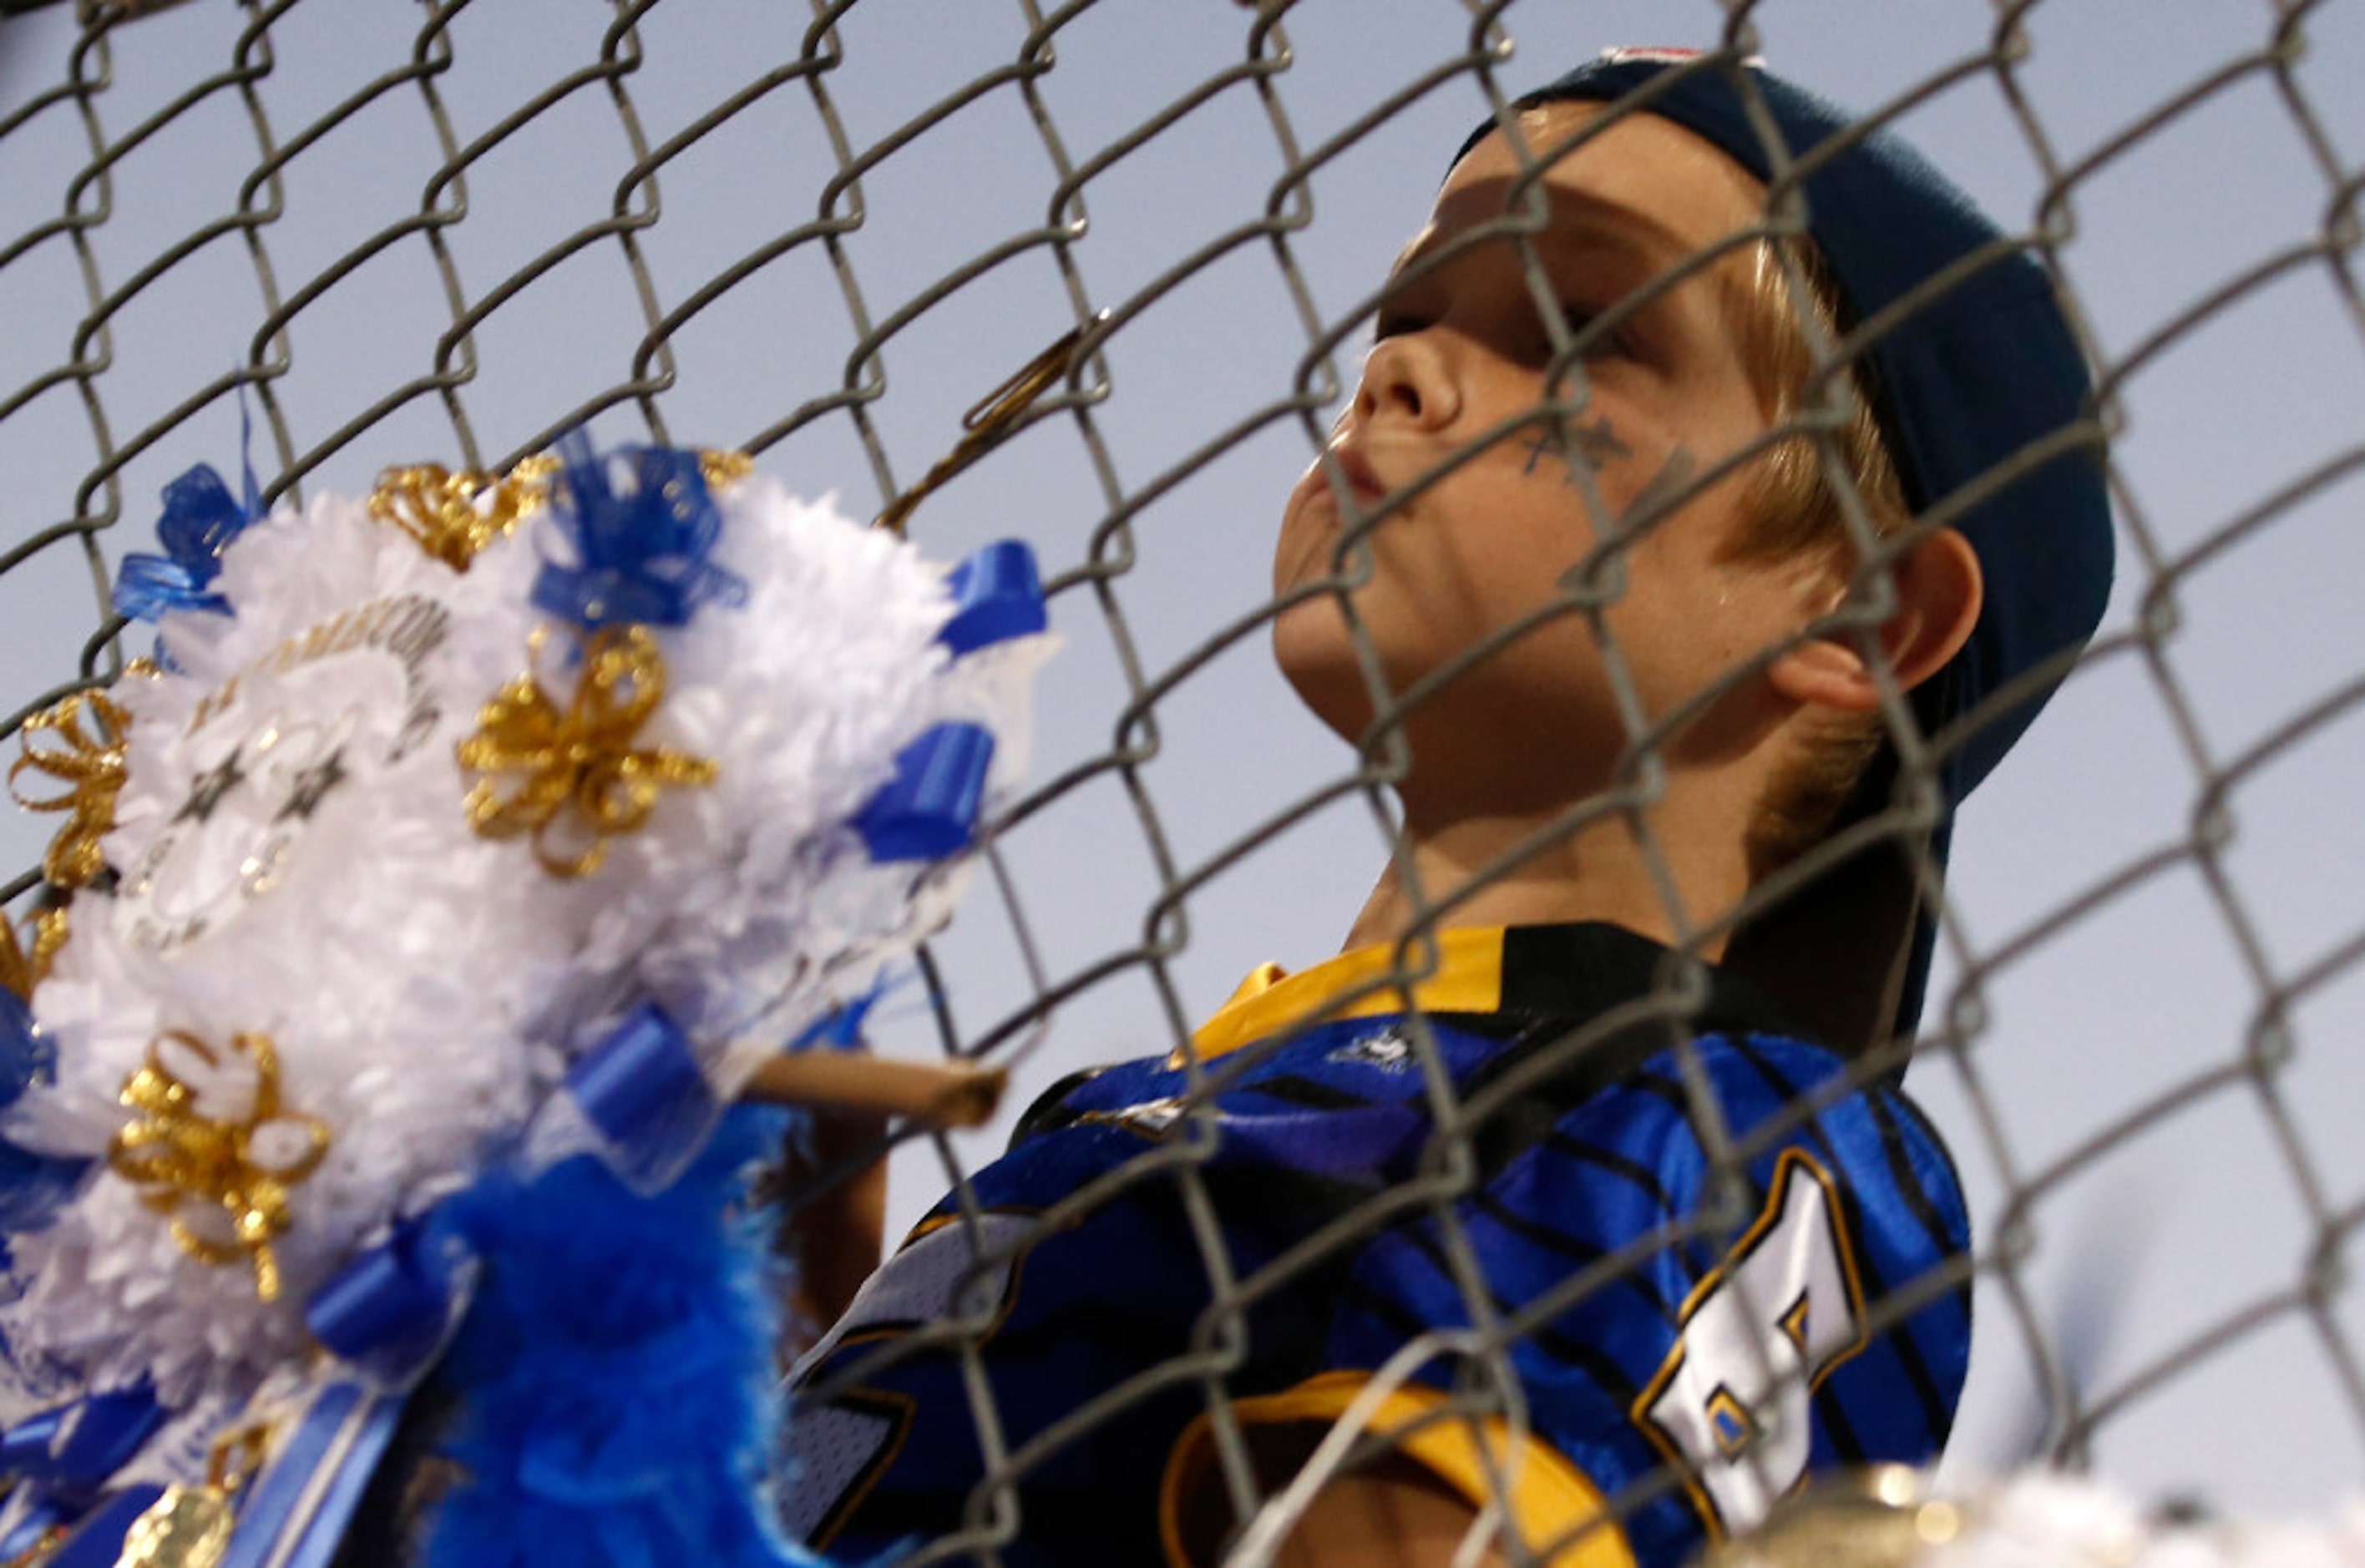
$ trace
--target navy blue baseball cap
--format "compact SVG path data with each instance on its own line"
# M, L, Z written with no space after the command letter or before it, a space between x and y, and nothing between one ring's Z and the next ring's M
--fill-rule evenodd
M1860 375L1917 518L1957 528L1978 554L1987 588L1981 615L1965 647L1911 697L1922 734L1940 747L1933 770L1941 813L1926 842L1931 863L1943 871L1953 812L2018 740L2093 635L2105 608L2113 574L2113 535L2088 366L2046 268L1897 135L1865 124L1826 101L1732 53L1614 50L1513 102L1512 112L1567 100L1620 103L1673 122L1713 145L1769 188L1769 210L1799 193L1805 233L1821 251L1842 298L1841 331L1864 333ZM1853 1052L1913 1035L1925 992L1936 930L1911 859L1916 846L1891 839L1841 864L1736 933L1724 964L1756 981L1833 1045ZM1841 824L1886 811L1897 799L1897 758L1887 747ZM1499 126L1492 119L1465 140L1455 161Z

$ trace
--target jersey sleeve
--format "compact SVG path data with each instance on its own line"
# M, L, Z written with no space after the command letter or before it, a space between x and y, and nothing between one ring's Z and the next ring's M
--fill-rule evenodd
M1670 1052L1567 1111L1452 1206L1450 1221L1433 1215L1390 1226L1360 1251L1336 1310L1323 1370L1296 1388L1239 1405L1244 1422L1334 1420L1353 1406L1365 1426L1480 1506L1499 1491L1528 1544L1557 1565L1679 1564L1708 1540L1745 1528L1812 1470L1880 1461L1926 1462L1945 1439L1967 1361L1968 1233L1959 1187L1944 1148L1911 1103L1887 1085L1849 1090L1841 1062L1817 1047L1762 1037L1701 1040L1695 1049L1715 1108L1704 1114ZM1519 1387L1513 1413L1439 1418L1448 1394L1487 1381L1463 1333L1406 1377L1406 1349L1429 1331L1471 1330L1499 1338ZM1474 1312L1457 1277L1457 1255L1483 1277L1485 1299Z

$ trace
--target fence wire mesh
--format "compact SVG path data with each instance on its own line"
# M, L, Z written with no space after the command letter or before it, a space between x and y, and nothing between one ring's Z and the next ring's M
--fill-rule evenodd
M2365 5L2277 0L2162 10L2141 0L1823 8L1799 6L1200 0L839 0L802 15L756 0L505 0L372 6L205 0L169 8L63 5L0 20L0 675L6 729L138 654L107 608L115 563L147 543L162 486L196 462L234 465L243 419L266 497L365 490L380 467L419 460L499 470L580 424L603 440L742 447L793 488L875 511L955 445L962 411L1064 332L1084 330L1074 369L998 448L916 509L911 534L946 560L998 536L1035 543L1065 652L1046 676L1033 786L993 833L989 876L874 1025L882 1048L1006 1061L1026 1099L1077 1066L1167 1051L1261 958L1309 963L1346 927L1394 833L1391 745L1357 756L1301 714L1268 666L1272 521L1355 377L1383 276L1464 133L1521 90L1614 42L1750 50L1912 138L2054 268L2095 362L2122 562L2105 629L2030 741L1963 816L1913 1082L1962 1161L1975 1216L1978 1338L1953 1464L1997 1470L2047 1452L2230 1504L2315 1506L2352 1482L2365 1455L2365 1383L2348 1260L2365 1205L2357 1027L2365 1021L2365 843L2348 822L2365 744L2365 647L2357 633L2365 317L2356 281ZM1205 1252L1216 1303L1191 1353L1012 1442L989 1400L975 1411L986 1473L965 1522L925 1554L966 1561L1029 1529L1017 1490L1031 1473L1159 1387L1204 1390L1237 1501L1259 1490L1222 1399L1254 1303L1394 1215L1428 1214L1457 1278L1482 1277L1455 1227L1452 1160L1260 1272L1233 1270L1188 1137L1148 1148L1114 1184L1170 1183ZM991 1136L906 1143L893 1170L896 1226L991 1156ZM1519 1320L1470 1301L1471 1407L1502 1409ZM45 823L0 829L8 866L36 861ZM974 1345L991 1325L955 1311L923 1334ZM4 889L19 915L39 893L29 870Z

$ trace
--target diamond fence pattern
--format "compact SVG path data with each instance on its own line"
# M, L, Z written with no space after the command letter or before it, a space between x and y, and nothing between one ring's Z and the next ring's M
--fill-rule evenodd
M142 650L107 610L112 564L146 543L162 483L199 460L230 469L242 419L266 497L364 488L379 467L420 460L499 470L586 422L603 439L741 447L792 486L862 511L913 498L909 532L942 558L1009 533L1036 542L1067 653L1048 677L1034 784L995 828L987 879L878 1025L883 1046L1010 1062L1025 1099L1073 1064L1166 1050L1267 950L1315 958L1389 843L1394 739L1356 758L1312 734L1263 671L1270 519L1351 379L1382 275L1463 131L1522 88L1613 41L1753 49L1930 147L2055 269L2095 359L2123 550L2113 616L2029 749L1967 813L1915 1075L1973 1185L1981 1335L1965 1439L1989 1467L2047 1452L2241 1501L2319 1498L2365 1453L2365 1376L2348 1260L2365 1206L2355 1026L2365 1022L2365 856L2350 841L2365 655L2351 606L2365 564L2353 517L2365 455L2365 307L2356 282L2365 6L2290 0L2183 10L1923 0L1852 32L1780 3L1602 6L1355 0L845 0L811 8L706 0L378 5L17 6L0 27L0 704L6 730ZM1258 1501L1222 1393L1251 1303L1392 1215L1426 1211L1464 1282L1480 1275L1454 1218L1452 1160L1258 1274L1230 1268L1189 1136L1147 1149L1122 1182L1172 1183L1204 1245L1216 1300L1199 1349L1152 1381L1204 1388L1235 1500ZM965 1529L925 1555L981 1561L1015 1529L1014 1484L1147 1388L1122 1387L1014 1450L977 1409L990 1475ZM1065 372L958 475L926 484L976 400L1066 333ZM1470 1406L1500 1406L1512 1321L1473 1291ZM899 1211L992 1152L944 1137L897 1156ZM0 838L11 868L38 859L45 822ZM30 870L0 888L20 919L40 896ZM972 1341L981 1327L956 1313L928 1333ZM1600 1288L1608 1265L1571 1276L1564 1298Z

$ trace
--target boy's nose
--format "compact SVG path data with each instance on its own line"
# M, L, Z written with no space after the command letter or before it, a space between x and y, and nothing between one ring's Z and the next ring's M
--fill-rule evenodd
M1358 420L1366 425L1403 422L1420 430L1442 429L1458 415L1459 395L1437 345L1426 333L1405 333L1381 340L1373 346L1365 360L1356 398Z

